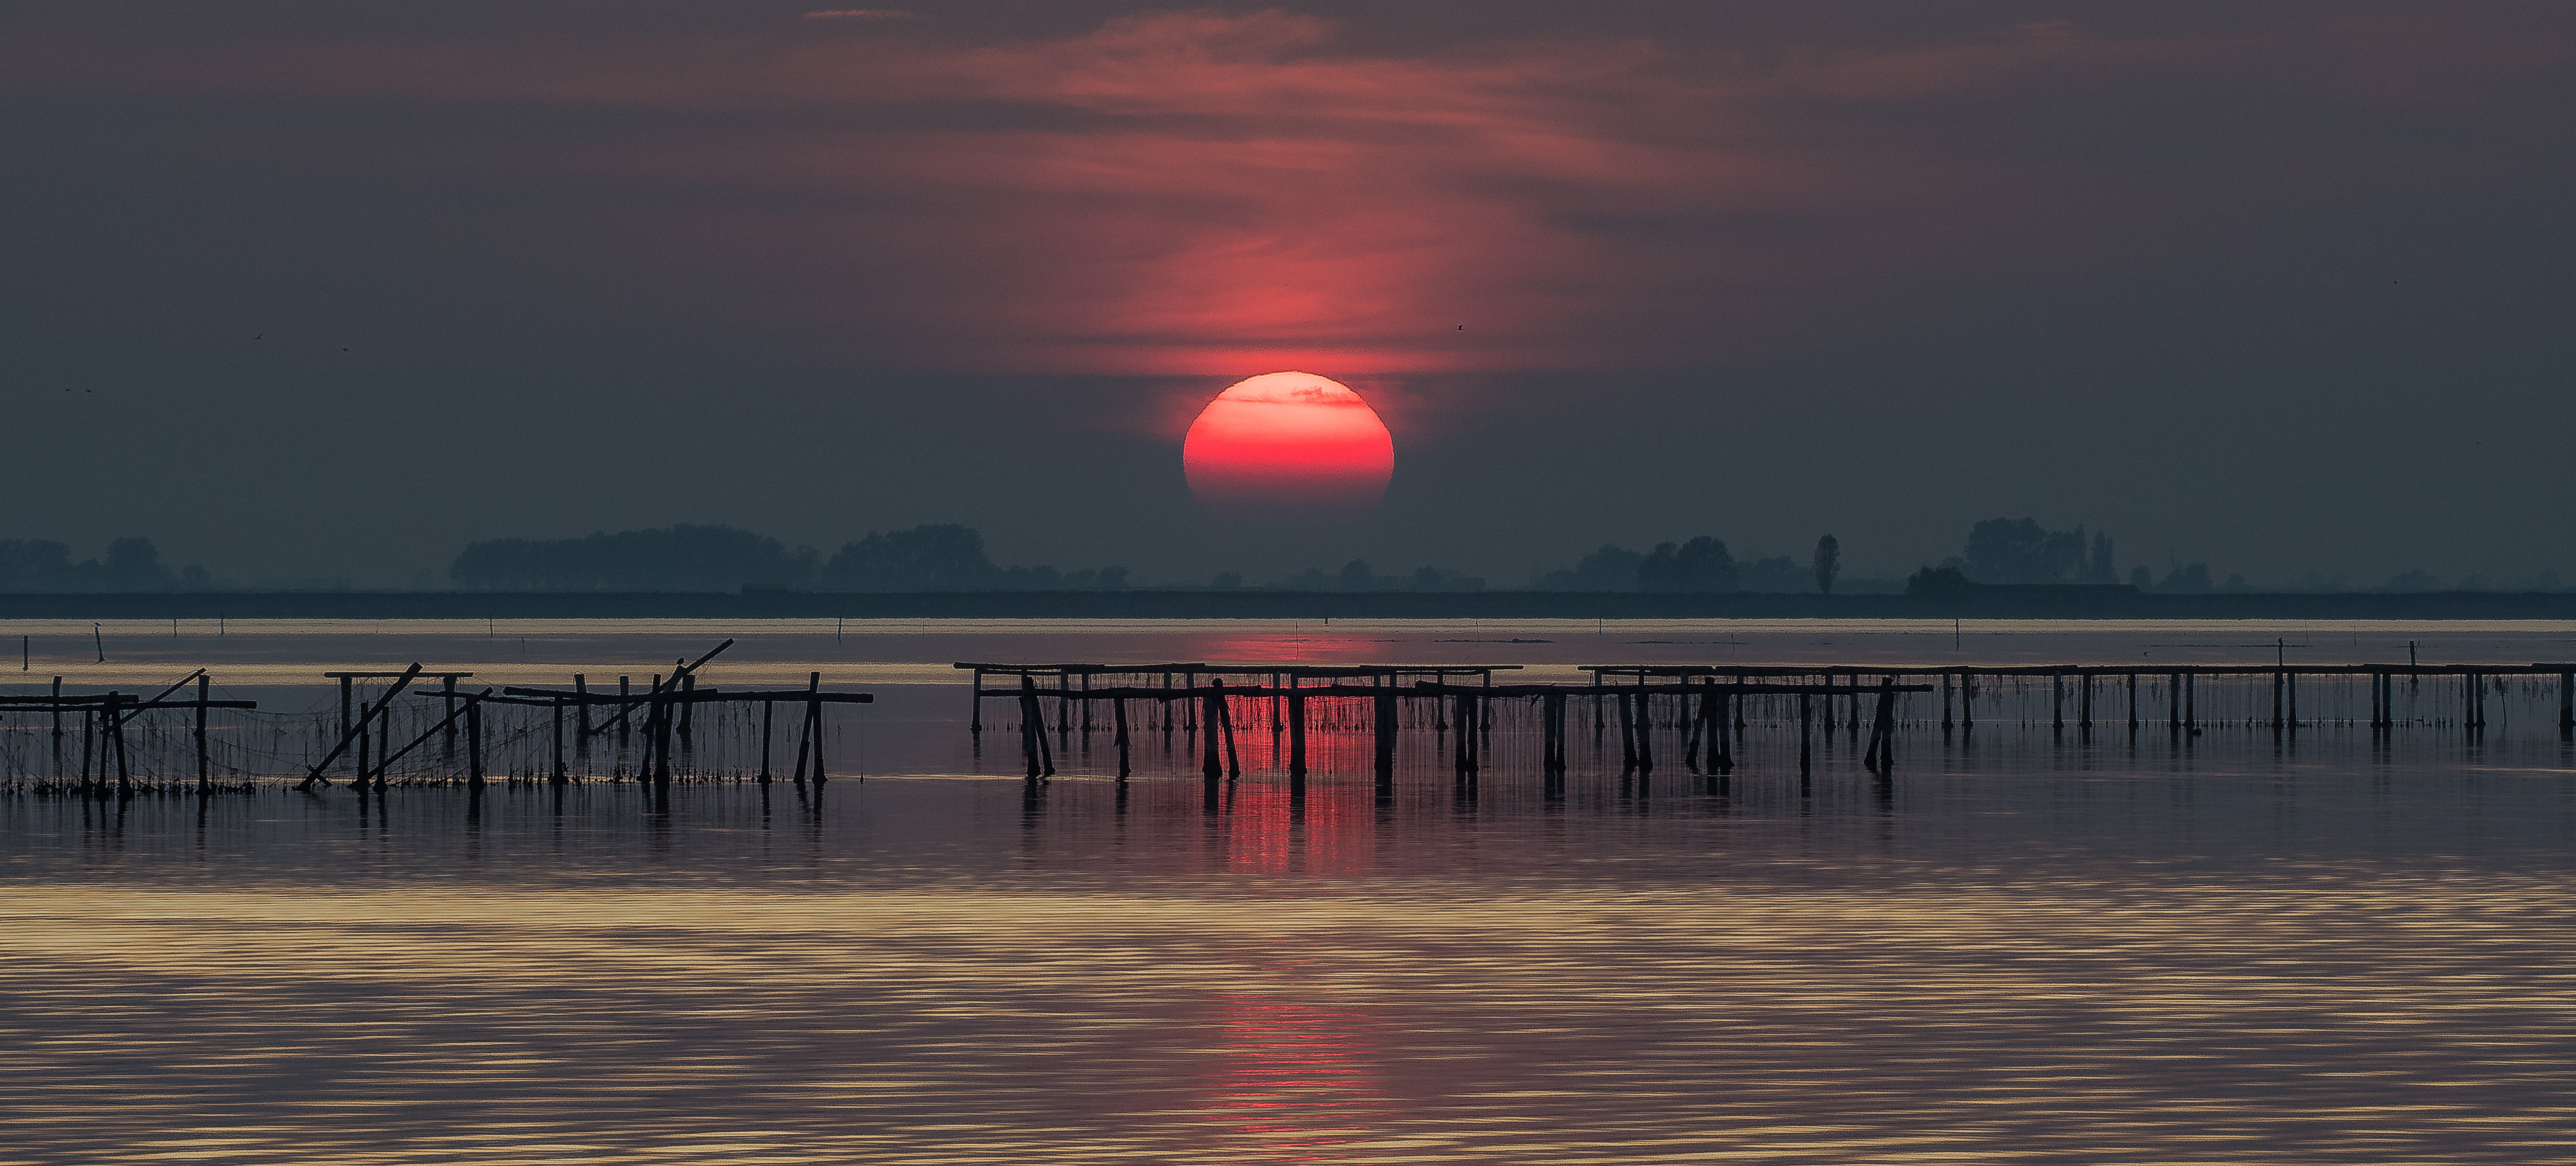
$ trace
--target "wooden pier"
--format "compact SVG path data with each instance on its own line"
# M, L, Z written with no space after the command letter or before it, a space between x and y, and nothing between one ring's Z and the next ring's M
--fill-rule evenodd
M2224 723L2289 730L2346 719L2300 715L2300 679L2362 679L2370 697L2368 727L2391 732L2398 724L2396 686L2457 681L2457 718L2421 718L2409 723L2457 725L2473 733L2485 728L2490 684L2502 677L2555 680L2561 736L2576 734L2576 664L2137 665L2083 664L1973 666L1837 664L1584 665L1589 684L1495 684L1510 665L1196 663L956 664L973 672L975 710L969 730L980 733L985 699L1016 701L1024 765L1030 781L1054 776L1056 744L1075 730L1092 731L1095 706L1106 701L1122 780L1132 774L1131 737L1138 729L1199 733L1199 770L1209 782L1241 776L1235 719L1245 702L1268 707L1272 733L1285 736L1284 767L1292 784L1308 776L1310 701L1365 702L1378 781L1391 781L1403 707L1427 708L1430 730L1447 740L1458 780L1471 783L1483 769L1496 707L1526 701L1536 712L1541 740L1539 770L1551 779L1565 772L1566 710L1570 701L1588 701L1597 740L1616 725L1622 775L1653 773L1657 725L1681 729L1683 765L1724 778L1749 727L1748 701L1776 697L1795 706L1801 779L1811 773L1815 734L1846 726L1856 742L1867 732L1863 765L1883 779L1892 774L1904 696L1940 693L1940 729L1974 732L1979 699L2001 700L2001 687L2047 682L2045 722L2052 731L2086 731L2115 715L2133 732L2152 719L2142 695L2160 695L2164 724L2177 734L2203 731L2202 682L2227 681L2231 699L2244 696L2244 681L2269 682L2269 715L2228 716ZM1148 683L1099 684L1102 677L1142 678ZM1016 678L1012 688L986 686L994 676ZM1143 702L1145 718L1131 716L1130 702ZM1055 723L1048 725L1046 701L1056 701ZM2124 698L2116 715L2101 702Z
M337 710L294 714L232 728L311 747L298 761L267 754L261 769L230 768L236 778L301 772L294 788L307 793L339 782L360 793L386 791L404 760L424 757L435 740L439 760L425 765L416 760L407 780L482 789L490 779L491 731L485 714L496 707L519 710L520 727L502 733L524 762L535 735L544 760L527 764L503 763L505 773L565 786L576 780L568 752L584 754L593 737L642 735L643 755L631 776L665 794L674 779L703 775L689 765L700 711L724 707L758 715L759 784L771 782L778 705L800 711L791 781L826 782L826 706L873 703L872 693L824 690L820 673L810 673L804 688L728 690L698 684L700 669L735 642L728 639L694 660L680 660L640 691L624 676L614 692L595 691L577 674L570 688L524 687L465 689L455 683L473 673L431 671L418 662L401 671L335 671L322 674L340 687ZM256 702L210 699L210 675L201 668L156 694L66 693L58 676L44 696L0 696L0 718L20 713L51 718L52 774L32 787L39 793L130 796L139 789L173 793L179 784L166 743L154 759L128 741L147 714L194 711L195 793L218 792L207 718L208 710L257 710ZM406 716L408 727L429 723L417 733L395 732L404 697L440 702L426 717ZM32 776L41 763L13 745L11 767L16 775ZM359 701L359 682L390 681ZM234 760L257 765L262 759L236 747ZM232 781L221 792L244 792L252 787ZM193 682L194 699L178 695Z

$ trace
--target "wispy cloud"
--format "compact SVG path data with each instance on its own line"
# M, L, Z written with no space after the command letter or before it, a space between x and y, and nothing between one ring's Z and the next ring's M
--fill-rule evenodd
M660 192L621 216L676 271L740 292L723 307L813 346L932 365L1193 374L1291 367L1334 373L1689 363L1750 343L1851 287L2078 245L2109 180L2087 169L2083 151L2123 129L2109 92L2121 86L2298 89L2326 102L2392 69L2387 28L2333 23L2235 39L2099 32L2058 21L1962 35L1764 52L1593 38L1397 53L1347 50L1331 21L1275 11L1120 17L1082 35L943 46L793 39L623 43L580 49L370 42L138 49L118 60L131 84L627 110L669 117L614 136L549 140L478 161L557 188ZM2408 92L2443 92L2418 74L2562 68L2568 52L2511 60L2428 44L2440 31L2411 29ZM118 70L79 52L20 55L14 64L98 86ZM2095 111L2082 132L1991 128L2010 109ZM908 11L856 9L808 12L809 19L901 20ZM720 133L694 115L725 113Z

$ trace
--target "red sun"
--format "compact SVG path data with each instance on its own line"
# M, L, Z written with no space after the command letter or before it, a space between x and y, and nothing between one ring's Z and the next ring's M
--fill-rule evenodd
M1391 478L1394 455L1391 434L1373 409L1350 388L1324 377L1292 370L1251 377L1229 387L1205 407L1186 435L1182 459L1192 493L1202 503L1221 510L1280 510L1300 513L1366 509L1380 501Z

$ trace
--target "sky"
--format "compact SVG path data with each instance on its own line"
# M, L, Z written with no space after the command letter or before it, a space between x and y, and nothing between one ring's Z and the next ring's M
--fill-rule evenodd
M1831 531L1852 574L1900 573L1957 552L1972 521L2001 516L2111 531L2122 567L2197 561L2259 581L2576 574L2569 448L2576 405L2576 7L2533 3L1335 3L1199 9L1027 1L840 9L763 0L17 1L0 9L0 383L9 395L0 536L62 539L84 556L129 533L235 580L333 576L403 586L477 539L721 522L819 546L930 521L978 526L1000 562L1127 567L1156 582L1370 560L1382 573L1433 564L1514 582L1594 548L1721 536L1741 555L1800 554ZM1394 483L1375 512L1276 529L1200 512L1182 479L1180 437L1200 405L1243 376L1293 369L1334 377L1367 397L1396 435Z

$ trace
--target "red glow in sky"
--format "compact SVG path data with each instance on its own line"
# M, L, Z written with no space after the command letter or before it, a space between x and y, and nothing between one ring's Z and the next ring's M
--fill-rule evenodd
M1394 468L1391 433L1366 401L1343 384L1314 374L1290 371L1255 376L1234 384L1207 405L1188 431L1182 456L1192 494L1204 504L1222 510L1276 509L1303 512L1366 509L1382 499Z

